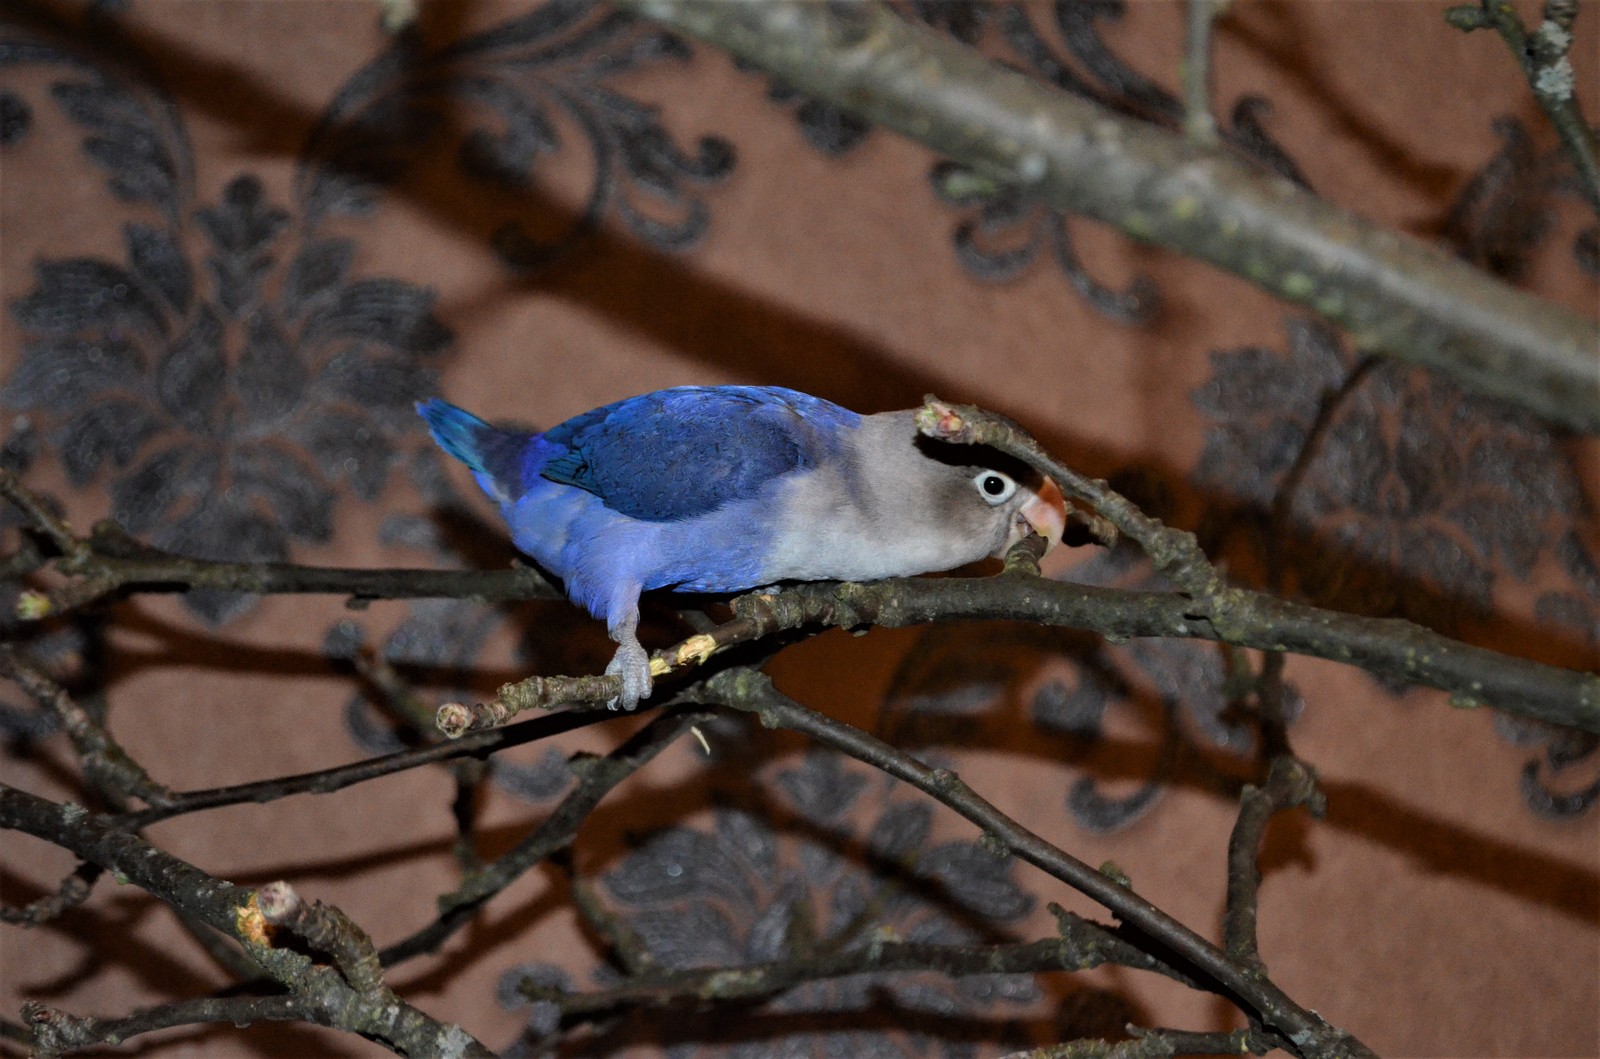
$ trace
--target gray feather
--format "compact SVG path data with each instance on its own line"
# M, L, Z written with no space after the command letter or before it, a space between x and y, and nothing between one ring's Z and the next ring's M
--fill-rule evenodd
M952 446L940 446L919 437L911 410L864 417L859 428L851 431L838 459L790 478L777 499L774 541L764 580L870 580L951 569L990 556L1002 546L1019 510L1032 494L1026 487L998 506L986 502L971 480L986 464L953 462ZM985 450L961 447L958 456L969 459L984 455Z

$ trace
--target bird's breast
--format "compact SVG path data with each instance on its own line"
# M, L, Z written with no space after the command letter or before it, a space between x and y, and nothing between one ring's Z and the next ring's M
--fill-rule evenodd
M911 516L894 506L872 503L874 497L852 488L840 476L821 469L809 475L795 477L776 500L772 542L763 572L763 580L871 580L951 569L983 558L993 548L990 542L968 538L941 521Z

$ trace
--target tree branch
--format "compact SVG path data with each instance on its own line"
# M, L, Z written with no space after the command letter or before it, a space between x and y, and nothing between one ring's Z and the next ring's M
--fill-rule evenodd
M1053 478L1068 494L1091 505L1099 517L1138 543L1161 571L1189 596L1065 585L1026 575L1038 566L1016 548L1007 561L1008 575L986 579L890 580L869 585L811 584L774 595L746 597L734 621L694 636L652 658L652 675L658 678L692 668L729 646L805 625L900 625L952 618L1016 619L1085 629L1116 637L1153 636L1201 638L1346 662L1378 674L1446 690L1461 705L1487 704L1550 722L1600 733L1600 676L1536 663L1465 644L1400 619L1364 618L1291 602L1227 585L1200 549L1193 534L1167 527L1098 480L1081 475L1050 455L1030 436L1007 418L971 406L951 405L930 396L918 418L922 431L946 441L987 445L1015 456ZM533 568L520 566L502 572L315 568L283 564L223 563L189 559L106 556L106 543L82 542L49 516L40 499L0 469L0 491L55 539L62 550L78 554L89 543L87 558L59 560L95 585L108 571L119 587L214 587L256 592L347 593L360 598L448 597L486 599L550 598L556 591ZM600 703L617 697L621 682L610 676L536 677L503 686L493 702L440 706L435 725L448 736L501 725L523 710L565 703ZM123 538L117 549L143 549ZM130 566L93 567L106 561Z
M869 973L924 972L957 978L980 975L1081 971L1108 964L1150 970L1193 984L1188 978L1097 924L1073 916L1076 926L1060 938L987 945L936 944L877 937L860 946L816 956L727 967L649 972L631 975L615 986L575 994L534 982L517 987L530 1000L552 1002L562 1013L565 1022L592 1021L623 1009L666 1006L715 1000L750 1002L769 999L805 983Z
M1101 517L1139 544L1157 568L1193 598L1173 629L1179 635L1197 635L1241 646L1311 655L1354 664L1374 673L1398 677L1452 692L1454 702L1466 706L1484 703L1556 723L1600 733L1600 675L1561 669L1466 645L1404 620L1366 618L1299 604L1227 584L1203 552L1193 534L1169 527L1144 513L1101 480L1086 478L1055 458L1010 419L973 406L946 404L930 394L917 417L922 433L949 442L986 445L1016 457L1056 481L1066 494L1089 503ZM1031 600L1022 600L1018 618L1032 608ZM1191 630L1197 619L1208 631Z
M1211 616L1187 594L1116 589L1005 574L986 578L907 578L868 583L806 583L768 595L749 595L735 600L736 619L717 627L714 638L721 648L809 625L851 628L870 625L898 627L948 620L1012 620L1092 631L1119 641L1136 637L1201 639L1344 662L1372 673L1448 691L1457 706L1485 705L1588 731L1600 732L1600 675L1564 669L1466 644L1402 619L1353 616L1238 588L1227 589L1227 609ZM493 703L442 705L436 722L446 735L489 727L525 709L584 705L592 709L618 694L621 682L610 676L536 677L503 686ZM698 634L653 656L652 671L658 676L680 673L710 656L699 651L707 634Z
M1265 1054L1279 1043L1274 1037L1252 1029L1207 1033L1162 1029L1143 1029L1130 1025L1127 1030L1134 1035L1135 1040L1113 1043L1102 1040L1078 1040L1010 1054L1001 1059L1167 1059L1178 1056Z
M1373 1054L1360 1042L1293 1001L1266 977L1243 965L1123 885L1049 843L999 811L947 769L931 767L860 730L809 709L778 692L764 674L739 667L719 673L705 682L704 691L711 701L756 715L764 727L797 730L923 791L981 828L986 840L999 845L1108 908L1122 920L1191 965L1245 1005L1254 1016L1292 1041L1304 1056L1326 1059L1359 1059Z
M344 594L357 601L447 597L492 602L566 598L535 568L519 562L501 571L314 567L294 564L211 561L172 555L128 537L114 522L98 522L88 537L76 537L65 523L51 516L41 497L25 486L12 471L0 467L0 491L62 555L47 566L74 579L55 593L24 598L22 617L35 620L57 615L122 591L179 592L205 588L260 594Z
M1182 70L1184 90L1184 133L1200 145L1215 146L1219 140L1212 104L1212 63L1213 33L1215 21L1225 12L1230 0L1186 0L1187 41Z
M212 876L74 804L56 804L17 789L0 784L0 828L20 831L47 840L136 884L168 904L237 940L255 963L306 1003L320 1024L377 1037L408 1056L488 1056L492 1054L457 1025L438 1022L396 997L387 987L360 993L330 968L316 966L303 954L273 944L269 923L258 906L254 892Z
M0 905L0 922L29 927L35 927L51 921L87 899L102 871L98 865L80 863L76 869L65 877L55 892L45 895L23 906Z
M606 716L574 711L535 717L519 724L473 734L456 741L399 751L338 767L232 786L173 794L161 805L108 818L117 826L136 831L166 819L215 808L246 803L264 804L296 794L329 794L354 785L431 764L466 759L482 759L497 751L558 735L607 720Z
M91 784L109 797L121 799L131 795L153 805L163 804L169 798L166 788L155 782L141 766L129 756L109 732L62 688L18 650L8 644L0 643L0 673L14 681L41 705L55 713L69 737Z
M1572 26L1577 14L1577 0L1545 0L1543 19L1538 30L1530 36L1515 8L1504 0L1479 0L1477 5L1464 5L1447 10L1445 17L1450 24L1465 31L1492 27L1499 33L1522 70L1535 97L1558 134L1578 174L1581 187L1592 208L1600 215L1600 149L1593 129L1585 118L1574 90L1575 74L1569 55L1572 39Z
M501 858L468 875L455 892L440 898L440 913L435 921L382 951L380 959L385 967L436 949L474 916L480 907L531 868L572 842L583 822L608 792L649 762L691 728L713 716L708 711L677 707L661 714L605 757L588 757L574 763L579 783L534 830Z
M341 975L357 993L368 994L385 989L376 950L369 937L340 910L319 901L306 903L287 882L275 881L260 888L256 893L256 904L265 923L288 930L315 949L331 956Z
M1314 816L1322 816L1326 802L1317 787L1315 773L1310 767L1292 757L1280 756L1273 759L1264 787L1246 784L1242 792L1239 813L1229 841L1227 861L1227 888L1223 921L1224 947L1231 957L1263 973L1265 969L1259 954L1256 931L1260 874L1258 859L1261 844L1267 825L1276 813L1295 806L1308 806Z
M32 1002L23 1005L23 1017L33 1036L32 1043L39 1055L58 1055L120 1045L137 1035L181 1026L220 1022L244 1025L257 1021L316 1021L314 1010L304 999L289 994L269 997L201 998L174 1002L144 1009L123 1017L95 1017L75 1015Z
M1581 430L1600 431L1600 329L1593 321L1533 298L1419 240L1382 228L1234 157L1157 126L1126 118L1022 74L926 27L909 23L875 0L845 5L764 0L617 0L623 6L706 40L777 77L793 88L904 134L995 179L1018 185L1053 208L1095 217L1133 236L1210 262L1345 327L1360 347L1438 369L1473 390L1511 401L1552 420Z

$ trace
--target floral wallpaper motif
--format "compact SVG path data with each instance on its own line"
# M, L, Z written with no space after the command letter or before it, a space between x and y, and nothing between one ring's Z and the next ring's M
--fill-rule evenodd
M1579 495L1573 473L1547 429L1426 374L1387 362L1356 364L1330 328L1294 320L1286 355L1258 348L1213 353L1213 377L1194 399L1216 421L1194 475L1203 486L1254 504L1270 504L1286 489L1294 569L1309 596L1339 609L1408 617L1440 629L1458 626L1461 607L1486 608L1497 569L1525 579L1538 556L1553 543L1558 528L1576 515Z
M1212 353L1212 378L1193 395L1196 406L1213 421L1193 478L1202 487L1275 520L1265 539L1277 542L1281 552L1267 559L1300 594L1334 609L1407 619L1457 635L1488 616L1499 579L1527 580L1542 557L1554 557L1568 568L1575 590L1546 594L1533 618L1594 638L1594 564L1577 532L1587 516L1574 469L1549 429L1496 403L1472 396L1435 375L1387 361L1363 360L1348 352L1335 331L1317 322L1290 320L1285 351L1256 347ZM1541 791L1535 768L1524 785L1531 806L1548 815L1584 811L1600 796L1600 780L1576 795L1557 797ZM1563 768L1597 749L1591 738L1551 752L1550 768ZM1501 726L1525 744L1539 728L1507 720Z
M327 108L306 146L306 210L313 219L332 212L364 214L375 208L375 196L427 153L453 151L459 175L484 191L501 191L530 213L538 167L563 151L587 151L591 171L584 202L562 232L536 235L522 217L507 214L486 234L505 264L524 271L548 266L594 234L601 220L613 218L631 235L665 251L690 250L707 231L711 210L698 191L718 184L732 172L735 152L727 140L705 135L688 151L674 141L653 109L614 87L610 80L653 64L686 62L691 54L683 39L590 0L549 0L520 17L432 49L407 33L394 47L349 79ZM457 144L445 143L446 114L465 113L473 124Z
M728 144L708 136L691 156L675 146L650 109L607 87L605 78L650 62L685 59L683 42L582 1L558 0L510 23L430 53L406 38L349 80L308 138L288 207L267 201L260 178L246 172L232 179L216 204L193 200L193 151L180 113L154 84L128 84L87 58L19 33L0 44L0 67L44 66L56 72L49 100L79 132L83 156L104 173L111 196L126 213L123 258L39 259L33 288L9 307L26 336L21 362L0 391L0 403L45 421L50 450L78 487L107 476L113 517L126 531L172 551L211 559L286 559L292 541L325 541L341 490L372 501L419 430L410 405L435 391L435 369L450 348L450 331L434 316L432 291L398 279L361 277L353 269L354 239L324 234L329 219L371 215L378 195L436 143L442 108L454 99L479 106L499 124L499 130L470 129L456 151L461 170L470 179L526 188L534 164L563 148L552 110L562 110L585 135L594 162L590 196L570 233L540 242L509 218L491 236L503 259L523 269L547 263L613 213L633 234L667 250L691 247L708 225L708 208L686 188L719 180L733 164ZM7 90L2 110L6 150L23 150L39 104ZM250 604L238 595L199 591L186 597L191 608L213 621L227 621Z
M1013 881L1009 863L974 842L931 840L933 809L924 800L898 796L898 784L820 749L762 775L759 787L779 804L755 810L718 808L709 827L676 826L651 833L599 881L607 904L655 961L671 969L730 967L791 959L800 953L849 952L885 937L914 942L958 944L1001 939L1005 926L1031 912L1035 901ZM673 1056L945 1056L951 1059L977 1054L973 1039L993 1040L1007 1010L1035 1000L1036 988L1026 975L977 975L953 981L932 976L862 974L795 987L743 1021L683 1019L665 1046ZM510 971L500 995L508 1007L530 1004L515 986L526 978L538 986L571 989L571 982L554 967L530 965ZM534 1003L521 1054L536 1054L539 1036L550 1029L547 1010ZM898 1014L875 1029L836 1016L884 1010L885 1004ZM613 976L601 971L595 984L605 986ZM801 1017L815 1028L792 1028Z
M5 406L39 419L51 454L80 488L104 479L112 518L126 531L176 553L219 559L287 559L291 541L325 541L342 490L369 501L382 489L411 423L410 403L434 389L432 364L449 348L449 333L432 313L433 293L403 281L352 275L353 241L323 236L301 202L294 213L268 201L257 176L233 177L216 204L194 201L192 149L176 108L150 86L129 86L72 55L23 39L0 44L0 66L41 63L61 73L50 85L51 101L80 132L82 152L106 175L108 190L126 214L123 259L43 257L36 262L34 287L8 307L26 337L20 360L0 391ZM190 607L212 621L225 621L250 605L246 596L196 591L185 598Z
M1443 234L1466 260L1513 281L1524 277L1531 254L1552 233L1553 207L1561 196L1583 202L1584 195L1565 153L1558 149L1539 151L1524 124L1514 116L1500 116L1490 124L1503 143L1500 149L1467 184L1443 221ZM1571 237L1571 254L1576 265L1589 275L1600 276L1600 224L1584 224Z

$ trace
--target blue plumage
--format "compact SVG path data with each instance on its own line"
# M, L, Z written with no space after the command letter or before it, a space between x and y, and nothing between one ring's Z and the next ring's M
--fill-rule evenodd
M562 580L570 598L604 620L620 648L607 671L623 677L622 704L630 708L650 690L648 658L636 637L639 594L654 587L729 593L788 578L874 578L957 566L1002 548L1033 491L1019 487L1006 473L965 466L921 446L909 412L866 417L819 398L779 387L680 387L634 397L581 414L542 433L499 428L437 398L417 405L439 445L469 467L484 491L497 501L517 546Z
M710 513L734 500L752 497L768 482L790 473L811 468L836 450L836 431L858 425L860 416L822 399L778 387L681 387L638 396L579 415L542 434L544 441L565 449L543 465L539 473L548 480L581 488L599 497L612 510L636 519L659 521L686 519Z
M528 438L524 433L497 428L465 410L439 399L431 399L417 404L416 409L428 423L432 436L445 451L465 464L486 482L505 483L505 488L519 491L523 488L522 471ZM486 483L483 487L494 495L494 490Z

